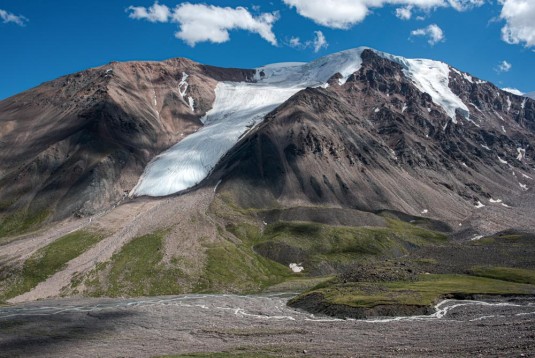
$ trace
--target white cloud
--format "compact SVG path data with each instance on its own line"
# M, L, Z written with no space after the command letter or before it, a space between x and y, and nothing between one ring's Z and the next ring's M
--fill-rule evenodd
M502 88L502 90L519 96L522 96L524 93L519 90L515 88Z
M346 29L363 20L368 13L368 9L364 1L356 0L283 0L285 4L291 7L295 7L297 11L300 15L311 19L318 24L333 28Z
M289 41L289 46L291 47L298 48L302 48L303 46L299 37L291 37Z
M156 1L152 6L148 8L142 7L137 7L131 6L127 9L130 11L129 17L135 19L143 19L152 22L168 22L171 16L171 12L169 8L165 5L161 5Z
M499 3L503 5L500 16L501 19L506 21L505 25L502 29L502 39L509 44L522 44L526 47L535 47L535 1L531 0L499 0Z
M271 26L279 19L278 13L264 13L254 17L247 9L242 7L232 8L201 4L181 3L171 10L167 6L156 3L148 8L132 6L128 8L130 12L129 17L136 19L143 19L152 22L171 22L179 24L179 30L174 34L177 38L182 40L192 47L198 43L203 42L223 43L230 40L229 30L243 30L258 34L264 39L273 45L277 45L277 40Z
M428 43L433 47L436 43L445 41L445 37L443 32L441 28L437 25L436 24L432 24L426 27L414 30L411 32L411 36L424 36L428 38Z
M503 60L496 68L495 70L500 73L503 72L508 72L511 70L512 66L510 63L505 60Z
M324 35L321 31L314 31L314 39L310 40L303 43L299 37L291 37L287 44L288 46L299 49L304 49L311 48L317 53L322 49L328 47L328 43Z
M21 15L16 15L7 11L0 9L0 19L1 19L3 23L12 23L16 24L20 26L25 26L26 22L28 22L27 18Z
M453 8L458 11L464 11L472 9L476 7L478 7L482 6L485 2L485 0L448 0L449 5Z
M370 12L370 9L383 7L385 5L393 5L402 6L395 11L397 16L404 19L415 9L427 11L440 7L451 7L458 11L463 11L483 5L486 0L283 0L285 4L292 8L295 8L299 14L312 20L318 24L332 28L343 29L347 29L356 24L364 20Z
M407 20L411 19L412 15L412 6L405 6L407 7L397 8L395 13L397 17L403 20Z
M313 41L314 52L318 52L323 48L327 48L328 46L328 44L324 35L321 31L315 31L315 37Z

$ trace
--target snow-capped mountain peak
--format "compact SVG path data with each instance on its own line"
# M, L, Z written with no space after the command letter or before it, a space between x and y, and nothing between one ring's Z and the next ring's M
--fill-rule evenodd
M368 47L361 47L328 55L308 63L280 63L263 66L255 70L254 82L220 82L215 89L216 98L212 108L201 121L205 124L202 128L157 157L149 164L131 195L165 196L191 188L202 181L211 171L228 150L234 146L242 135L261 122L265 115L287 100L297 92L307 87L326 86L329 79L336 74L342 75L338 84L343 85L352 74L360 69L362 62L362 53ZM456 122L456 111L460 110L467 119L470 111L460 98L453 93L449 87L449 66L443 62L421 59L408 59L369 49L382 57L401 65L404 73L420 91L428 93L435 104L440 105L455 124Z

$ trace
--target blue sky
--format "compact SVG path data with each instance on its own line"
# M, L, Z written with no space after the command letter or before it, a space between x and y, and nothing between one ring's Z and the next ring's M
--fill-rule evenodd
M0 100L59 76L114 61L139 60L161 60L174 57L185 57L211 65L249 68L275 62L308 61L326 54L360 46L368 46L386 52L411 58L419 57L440 60L502 87L516 88L524 92L535 91L535 0L279 0L267 1L211 0L186 2L161 0L156 8L153 1L135 0L95 0L91 1L61 0L0 0Z

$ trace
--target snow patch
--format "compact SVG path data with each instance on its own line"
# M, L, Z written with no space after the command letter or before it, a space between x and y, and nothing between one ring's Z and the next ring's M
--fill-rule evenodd
M500 203L503 201L500 199L496 199L496 200L491 198L489 201L489 202L494 203Z
M404 113L408 108L407 104L405 103L404 102L401 113Z
M517 149L518 154L516 158L516 159L520 161L522 161L523 157L524 159L526 154L526 149L520 147L518 148Z
M507 107L507 111L509 112L511 108L511 106L512 104L509 96L506 97Z
M409 59L384 53L379 53L380 55L401 65L404 73L414 84L420 91L428 93L431 97L434 103L442 107L448 116L456 123L456 110L460 110L464 117L469 116L469 109L459 97L453 93L449 87L449 81L450 67L446 64L442 62L424 59Z
M528 179L533 180L533 178L525 174L522 174L523 177Z
M485 149L490 151L491 149L486 145L481 145L481 147Z
M425 210L422 210L421 214L427 214L428 213L428 209L423 209Z
M528 189L527 185L523 184L519 182L519 186L520 186L522 190L527 191Z
M485 206L485 205L480 202L479 200L475 206L475 208L481 208Z
M289 266L290 269L295 273L299 273L303 271L304 269L304 267L299 264L294 263L290 263Z
M503 159L499 156L498 157L498 161L499 159L500 163L504 164L508 164L508 162Z
M216 184L213 190L214 194L215 193L219 185L221 184L222 180L220 179Z
M183 72L181 81L179 82L178 89L180 94L182 98L184 97L187 91L189 85L187 81L187 79L189 76L187 73Z
M376 113L377 113L381 110L379 108L375 108L374 111Z
M473 83L474 82L473 77L467 74L468 73L463 73L463 75L464 79L471 83Z
M477 111L482 112L480 108L479 110L479 107L475 104L471 102L468 103L473 106Z
M188 96L188 104L192 112L196 111L195 110L194 105L195 104L194 99L190 96Z
M483 239L483 235L476 235L469 240L471 241L476 241L481 239L482 237Z

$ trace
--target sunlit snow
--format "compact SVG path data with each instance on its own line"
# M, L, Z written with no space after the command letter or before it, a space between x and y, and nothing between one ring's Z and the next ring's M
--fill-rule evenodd
M448 116L452 119L453 123L457 123L456 118L456 110L459 110L466 119L469 115L469 109L459 97L452 92L449 86L449 76L450 68L446 63L425 59L409 59L384 53L379 53L384 57L393 61L399 64L403 67L403 71L406 76L411 79L414 84L420 91L428 93L431 97L434 103L442 107Z
M304 267L299 264L294 263L290 263L289 266L290 269L295 273L299 273L303 271L304 269Z

